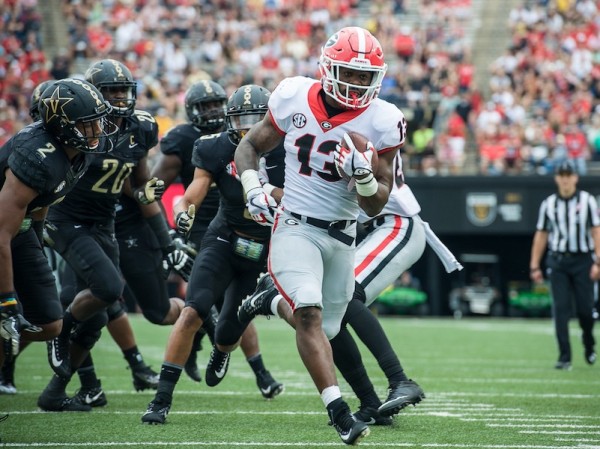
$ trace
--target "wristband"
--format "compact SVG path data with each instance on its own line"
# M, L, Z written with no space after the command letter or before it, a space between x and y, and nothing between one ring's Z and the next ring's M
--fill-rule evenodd
M262 190L262 185L259 179L258 172L252 169L248 169L241 174L240 178L244 191L246 195L252 190L257 188Z
M269 183L265 183L262 187L266 194L270 196L274 189L278 188L277 187Z
M18 302L17 297L18 299L17 293L13 291L14 292L0 293L0 312L3 308L8 307L12 307L17 306Z
M364 197L368 197L372 196L376 194L378 190L378 182L371 172L365 179L356 180L356 190L359 195Z

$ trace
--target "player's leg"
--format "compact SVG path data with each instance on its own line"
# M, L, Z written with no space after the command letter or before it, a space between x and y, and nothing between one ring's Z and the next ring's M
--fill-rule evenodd
M424 228L420 221L409 217L403 217L390 215L385 217L382 222L375 224L366 237L356 249L355 268L356 283L353 301L349 305L345 317L346 322L353 327L358 337L374 356L388 380L388 396L378 411L384 416L391 416L410 404L414 405L422 400L425 396L420 386L406 376L404 370L381 325L374 315L367 308L385 288L394 282L400 274L408 269L421 257L426 244Z
M549 276L551 288L553 304L552 306L555 331L555 335L558 347L559 356L554 368L570 370L571 366L571 348L569 334L569 323L571 312L571 282L568 273L557 264L550 267L551 271Z
M196 258L192 271L190 279L186 304L173 327L166 346L165 357L161 369L157 391L154 398L149 404L141 419L144 424L164 424L172 403L174 391L192 347L192 343L195 335L205 321L209 319L212 307L218 298L222 296L233 276L233 271L229 268L230 247L228 242L223 242L217 239L217 235L213 234L214 238L210 238Z
M57 250L77 275L80 285L79 291L72 302L64 313L63 326L60 335L48 343L48 354L51 365L57 374L67 378L70 374L70 365L68 358L69 337L73 328L81 322L85 321L114 302L118 300L122 293L123 285L120 274L117 268L118 254L118 248L113 236L112 227L95 225L90 228L84 226L76 227L72 224L63 224L59 227L54 224L49 226L48 232Z
M596 360L595 347L595 339L593 333L594 322L593 313L594 297L593 292L594 288L593 281L589 278L590 263L587 255L576 258L573 262L573 283L576 311L580 327L582 331L582 343L584 347L584 358L589 365L594 364Z

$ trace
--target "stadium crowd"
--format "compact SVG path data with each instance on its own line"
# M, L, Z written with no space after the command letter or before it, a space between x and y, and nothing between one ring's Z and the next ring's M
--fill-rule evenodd
M81 72L91 60L108 57L124 61L138 80L138 106L155 114L161 135L172 126L184 120L183 97L185 90L197 79L215 79L224 86L228 94L244 83L253 83L273 89L280 80L292 74L312 76L316 73L320 45L333 30L352 24L363 25L378 36L387 54L389 67L380 96L398 105L408 116L407 168L413 173L436 174L461 174L468 154L475 152L479 173L489 175L551 172L553 165L567 158L576 160L583 175L590 161L600 160L600 51L598 2L591 0L563 1L527 0L509 13L508 23L513 41L489 68L489 95L482 96L473 82L475 69L470 56L473 9L471 0L429 0L361 2L357 0L305 0L230 2L175 0L63 0L63 11L68 31L69 48L49 61L41 44L42 22L37 0L8 0L0 20L0 145L29 121L28 102L34 86L46 79L57 79Z

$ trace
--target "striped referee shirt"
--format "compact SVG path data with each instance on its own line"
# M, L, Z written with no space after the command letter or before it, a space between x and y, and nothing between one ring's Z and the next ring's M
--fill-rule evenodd
M590 230L593 226L600 226L600 218L598 214L598 205L595 197L585 191L577 190L572 197L565 199L556 194L547 197L540 206L536 230L548 232L548 250L557 253L588 253L594 251L594 245Z

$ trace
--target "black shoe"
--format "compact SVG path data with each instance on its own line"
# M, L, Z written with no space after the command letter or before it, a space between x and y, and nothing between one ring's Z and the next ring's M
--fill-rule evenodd
M93 409L90 405L82 403L77 396L70 398L63 392L56 393L45 389L39 397L37 403L41 410L46 411L58 412L67 411L88 412Z
M163 403L154 400L150 402L146 411L141 418L142 423L147 424L156 425L161 424L165 424L167 416L171 406L171 404Z
M14 358L10 359L11 360L5 359L0 371L0 394L6 394L13 395L17 393L17 390L14 382L15 360Z
M381 416L377 409L378 408L367 406L361 406L358 411L353 414L354 420L363 422L368 425L388 426L393 424L393 420L392 417L386 416Z
M213 387L217 385L222 381L226 374L228 369L230 357L230 353L220 351L215 346L212 350L206 370L205 381L207 385Z
M152 370L149 366L144 363L140 363L139 365L129 368L132 370L133 384L135 391L142 391L147 389L151 389L155 390L158 388L159 378L159 374Z
M241 304L238 311L238 319L243 324L248 324L252 319L258 315L273 316L271 309L271 303L272 301L278 293L278 292L269 273L263 273L258 279L256 288L252 295L248 296Z
M585 358L586 362L590 365L592 365L596 362L597 356L593 348L589 348L585 350Z
M284 391L284 385L274 379L268 370L264 370L256 374L257 383L262 395L266 399L271 399L280 394Z
M199 369L197 365L197 353L193 348L184 366L184 370L191 379L196 382L201 382L202 378Z
M558 361L554 366L555 369L562 370L570 371L572 368L571 362L565 361Z
M402 381L395 385L388 388L388 396L385 402L379 407L378 411L383 417L395 415L404 408L409 405L415 405L425 398L425 394L419 385L415 382L409 379L408 381Z
M335 409L328 409L328 412L331 424L336 430L344 443L350 445L356 445L363 438L369 435L370 431L368 425L361 421L356 421L353 417L347 404L343 400Z
M102 389L100 380L99 379L96 386L89 388L83 388L83 387L76 392L75 397L83 404L88 405L92 407L101 407L107 405L107 401L105 393Z
M70 346L69 335L63 336L61 333L59 336L47 342L47 352L49 364L54 372L60 377L69 379L72 374L70 363L69 348Z

